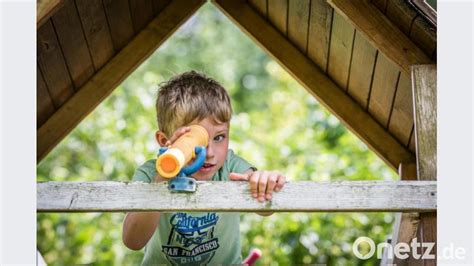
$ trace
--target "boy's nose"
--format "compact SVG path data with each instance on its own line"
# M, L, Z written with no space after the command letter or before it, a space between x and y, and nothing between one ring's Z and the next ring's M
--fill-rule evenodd
M209 144L206 148L206 157L210 158L211 157L213 156L213 149L211 144Z

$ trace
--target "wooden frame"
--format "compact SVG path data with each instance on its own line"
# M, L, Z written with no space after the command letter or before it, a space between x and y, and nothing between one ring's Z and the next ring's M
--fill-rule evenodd
M104 99L136 68L149 56L183 23L206 1L204 0L174 0L156 17L144 29L98 72L76 93L53 114L37 131L37 160L38 162L45 157L48 152L56 145L88 114Z
M64 4L64 0L37 0L37 28L38 28L46 21Z
M419 182L402 181L398 182L386 181L362 181L318 182L304 181L287 183L283 191L274 193L272 201L260 202L251 197L250 188L247 182L220 181L208 182L199 181L196 193L172 193L168 190L166 182L149 184L141 182L114 182L100 181L98 182L46 182L37 184L37 211L42 212L112 212L135 211L196 211L253 212L259 211L286 212L315 212L320 211L329 212L334 211L341 212L358 211L411 211L430 212L436 210L436 182L431 181Z
M277 61L319 101L336 116L355 134L362 140L384 161L395 170L401 162L414 162L415 158L411 152L391 135L357 103L334 83L330 78L283 35L243 0L226 1L222 0L216 0L212 2L255 41L263 49Z
M397 27L391 23L389 19L382 14L374 5L365 0L352 1L342 0L328 0L329 4L355 26L357 30L364 34L369 42L390 60L400 67L405 74L410 75L411 71L410 67L415 64L428 64L432 63L430 58L417 46Z

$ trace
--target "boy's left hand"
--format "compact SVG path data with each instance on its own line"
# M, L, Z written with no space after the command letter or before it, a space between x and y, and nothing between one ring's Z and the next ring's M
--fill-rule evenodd
M254 171L250 170L242 174L236 173L230 173L229 178L233 181L246 181L250 182L250 189L252 197L257 198L261 202L272 199L272 195L273 191L277 192L281 190L285 183L286 177L279 172L267 171Z

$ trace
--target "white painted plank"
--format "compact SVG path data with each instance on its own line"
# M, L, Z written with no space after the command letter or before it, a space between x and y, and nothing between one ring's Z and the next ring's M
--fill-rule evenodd
M359 212L366 211L434 211L436 207L436 181L363 181L317 182L306 181L296 182L288 182L282 191L274 194L272 201L262 203L251 197L248 182L198 182L198 187L196 193L169 193L166 182L160 183L122 182L100 181L97 182L46 182L37 184L37 211L42 212L96 212L149 211L212 211L244 212L265 211L288 212L306 212L331 211L344 212L355 211Z

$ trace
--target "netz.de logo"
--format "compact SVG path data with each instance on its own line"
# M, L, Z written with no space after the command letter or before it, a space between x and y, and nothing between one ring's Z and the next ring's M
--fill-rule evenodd
M354 254L357 258L365 260L371 258L377 251L377 258L381 259L384 252L384 248L387 254L387 258L392 259L395 257L399 259L407 259L411 254L414 259L435 259L434 251L435 243L431 242L425 242L421 243L417 241L417 237L413 239L410 244L406 243L398 243L394 246L388 242L380 243L376 246L374 242L371 238L367 237L358 237L352 246L352 250ZM368 245L369 249L367 253L363 254L360 251L360 247L364 245ZM419 248L421 248L421 252L419 252Z

